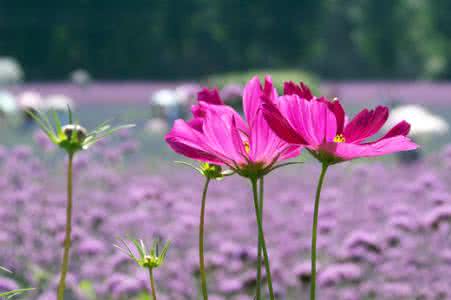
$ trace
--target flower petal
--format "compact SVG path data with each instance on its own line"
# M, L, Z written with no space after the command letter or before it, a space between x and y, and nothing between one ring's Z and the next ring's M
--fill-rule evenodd
M347 143L356 143L365 139L377 133L382 127L388 119L388 107L379 106L374 110L370 110L370 111L366 109L362 111L353 119L349 122L344 130L344 136Z
M290 124L288 120L282 114L275 104L268 99L263 98L264 101L262 106L262 110L264 117L268 124L271 128L280 138L284 140L288 143L297 144L305 144L307 143L295 130Z
M302 82L300 82L299 86L297 85L292 81L287 81L289 82L284 82L284 95L297 95L302 98L308 100L310 100L314 98L313 94L308 86L306 85Z
M337 124L335 116L333 112L329 110L326 103L318 101L310 101L303 99L296 95L279 97L280 110L289 122L298 135L302 137L310 146L316 147L326 142L333 141L337 131Z
M240 131L248 132L248 127L242 118L232 107L225 105L219 105L211 104L201 101L196 105L192 105L192 112L194 117L199 118L205 118L209 111L220 115L228 116L231 118L235 118L238 127Z
M204 88L198 93L197 97L198 101L202 101L208 103L216 105L224 105L224 103L219 94L219 92L217 88L212 89Z
M203 131L206 138L205 142L209 147L215 151L216 155L223 159L228 165L239 165L247 162L243 157L239 148L237 148L232 137L232 132L231 134L233 120L232 116L222 115L213 112L209 112L205 118L203 125Z
M321 150L341 159L345 160L349 160L364 157L374 157L403 151L407 151L417 149L418 145L413 142L408 138L402 135L397 135L399 136L390 137L371 144L338 143L328 143L321 146Z
M200 132L193 128L187 123L183 120L179 120L181 119L175 121L174 125L170 132L165 136L165 139L168 144L175 152L185 156L193 159L222 165L223 163L216 155L209 150L207 146L203 142L204 138Z
M342 134L344 129L345 119L345 112L339 100L335 100L333 101L328 101L328 105L329 109L333 112L336 118L337 124L337 134Z
M263 94L262 87L260 83L259 79L256 75L247 83L244 89L243 94L243 107L246 119L250 127L252 127L254 119L261 104L261 98Z
M373 144L378 142L384 139L389 138L400 135L403 136L407 136L410 130L411 125L409 123L405 121L402 121L396 125L391 129L383 136L375 141L367 143L368 144Z

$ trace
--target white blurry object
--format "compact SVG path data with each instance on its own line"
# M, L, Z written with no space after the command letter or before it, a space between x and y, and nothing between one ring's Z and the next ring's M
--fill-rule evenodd
M197 93L199 92L201 88L199 85L195 84L185 84L178 86L175 90L175 95L179 104L184 105L188 105L194 103L197 97Z
M9 84L16 83L22 80L24 75L22 68L18 62L14 58L8 57L0 57L0 84Z
M9 115L15 113L17 110L17 103L15 97L10 93L6 91L0 91L0 114L5 115Z
M441 135L447 133L449 129L449 124L441 117L432 113L425 108L419 105L404 105L395 108L391 110L389 118L384 127L385 130L388 130L394 126L398 123L404 120L411 124L411 129L409 135L414 137L432 135L437 134Z
M148 132L152 134L163 134L168 131L168 127L167 123L164 119L160 118L154 118L150 120L149 120L146 125L145 127Z
M81 86L86 85L90 83L92 79L91 76L88 71L87 71L83 69L77 69L70 73L70 79L74 84L81 85Z
M162 89L153 94L151 98L151 103L154 104L164 107L173 106L177 104L178 102L178 98L177 94L174 90Z
M74 101L69 97L63 94L52 94L47 97L45 101L44 105L47 110L60 111L67 111L68 107L73 108L74 106Z
M43 108L43 103L41 95L37 92L31 91L25 91L18 96L19 102L19 106L21 110L29 110L27 109L39 110Z

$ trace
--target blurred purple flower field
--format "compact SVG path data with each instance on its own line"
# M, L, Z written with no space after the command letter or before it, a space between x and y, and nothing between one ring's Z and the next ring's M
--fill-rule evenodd
M333 169L327 177L321 205L319 227L319 299L449 299L451 295L449 282L451 268L451 147L446 147L439 153L415 164L401 165L394 160L357 164L344 164ZM166 171L152 172L138 165L125 167L120 157L135 150L132 138L124 136L115 146L116 156L102 155L109 144L104 144L88 155L80 155L75 163L75 204L73 253L68 283L72 299L146 299L147 274L135 268L128 258L112 246L121 237L137 237L149 241L154 238L173 241L166 263L155 272L161 299L196 299L198 284L197 230L200 206L199 195L202 179L188 170L171 167ZM0 264L14 271L14 278L0 277L0 291L22 286L38 287L28 299L54 300L64 228L65 186L62 162L56 167L41 159L27 145L0 149L0 221ZM272 263L273 279L279 299L307 299L308 292L311 218L313 206L312 197L315 187L311 179L317 177L320 168L315 164L306 164L276 172L268 177L264 214L267 240ZM250 188L241 178L227 178L212 185L207 203L206 257L210 280L211 299L250 300L254 285L257 237Z

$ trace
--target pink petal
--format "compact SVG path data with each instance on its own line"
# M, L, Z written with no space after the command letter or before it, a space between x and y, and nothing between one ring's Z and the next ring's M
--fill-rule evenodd
M276 135L276 134L269 126L264 117L263 111L261 108L257 113L254 125L251 131L250 141L250 150L249 157L252 162L261 163L267 166L275 162L292 157L299 153L299 145L290 145ZM298 150L296 153L295 149Z
M202 101L208 103L216 105L223 105L224 103L222 99L220 97L219 92L217 88L211 89L211 90L207 88L203 88L198 94L197 97L198 101Z
M231 116L219 115L213 112L206 115L203 125L203 131L206 138L205 142L210 148L214 150L216 155L224 160L228 165L240 165L246 162L241 153L240 149L236 147L231 132L233 119Z
M398 136L387 138L375 143L371 144L336 143L329 143L321 146L321 151L324 151L344 160L349 160L364 157L373 157L380 156L403 151L407 151L417 149L418 145L414 143L408 138L399 134Z
M407 136L410 131L410 129L411 125L407 122L406 121L402 121L396 125L391 129L383 136L375 141L367 143L369 144L373 144L378 142L384 139L393 137L401 135L402 136Z
M243 107L246 119L250 127L252 127L254 119L261 104L261 98L263 94L262 88L258 77L255 76L247 83L243 91Z
M388 107L379 106L374 110L370 111L366 109L362 111L352 120L348 123L344 131L344 135L347 143L354 143L365 139L377 133L382 127L385 123L388 118Z
M329 109L333 112L336 118L337 124L337 134L342 134L344 129L345 117L345 112L341 104L338 100L334 100L336 101L328 101L328 105Z
M225 105L219 105L211 104L201 101L196 105L192 105L192 112L195 117L200 118L205 118L208 112L212 112L221 115L228 116L231 118L235 118L237 123L237 127L242 131L247 132L249 128L242 118L232 107Z
M310 101L303 99L296 95L279 97L279 104L282 115L284 115L297 134L303 138L310 146L316 147L326 142L333 141L337 131L337 123L334 113L328 109L327 104L319 101Z
M193 118L192 120L188 121L187 122L188 126L200 132L202 132L202 126L203 122L201 118Z
M173 127L169 133L165 137L165 139L168 144L175 152L193 159L222 165L223 163L215 154L210 152L210 150L203 142L204 139L201 133L182 120L176 120Z
M302 98L309 100L313 99L314 97L309 87L302 82L301 82L299 86L294 83L295 82L290 81L284 83L284 95L297 95Z
M268 124L275 133L282 139L289 143L296 144L306 144L306 142L293 128L285 117L281 113L274 103L264 98L264 102L262 106L263 115Z

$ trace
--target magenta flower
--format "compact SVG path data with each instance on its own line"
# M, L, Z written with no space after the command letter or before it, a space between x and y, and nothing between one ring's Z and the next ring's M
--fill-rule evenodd
M396 152L416 149L418 146L406 137L410 129L410 124L404 121L398 124L382 137L373 141L366 140L373 136L382 128L388 117L388 108L379 106L374 110L363 110L349 122L339 101L330 101L324 97L317 98L313 95L308 87L302 83L298 86L291 81L284 85L284 96L275 99L263 96L263 113L271 128L283 139L287 142L305 146L313 156L322 163L322 168L318 182L315 198L313 217L311 252L311 273L310 300L316 300L316 251L318 220L320 196L326 173L329 166L336 163L357 158L378 156Z
M364 109L349 122L343 108L338 100L330 101L324 97L314 97L309 88L301 83L299 87L291 81L284 85L284 96L278 97L275 102L273 99L264 97L263 111L265 118L270 126L278 136L287 142L304 146L319 160L330 164L362 157L373 157L403 151L413 150L419 147L407 137L410 129L410 124L404 121L399 123L383 136L373 141L367 141L382 128L389 115L388 108L380 106L373 110Z
M231 107L224 105L216 89L212 90L204 89L198 95L198 104L194 106L192 110L194 118L188 122L181 120L176 120L171 131L166 137L166 141L175 152L196 160L221 165L226 165L238 173L246 177L260 177L266 174L274 167L276 163L296 156L300 153L299 146L289 144L277 136L270 128L264 118L261 108L263 96L276 102L277 94L269 75L265 80L264 87L260 83L258 76L251 79L244 89L243 96L243 104L245 116L245 120L235 111Z
M243 105L245 116L245 120L235 111L230 107L225 105L216 89L212 90L204 89L198 95L198 104L192 107L192 111L194 118L188 122L181 120L176 121L171 131L166 137L166 141L175 152L199 161L227 166L240 175L250 179L252 187L259 236L258 247L256 290L256 300L261 300L261 284L262 280L261 269L262 257L265 265L270 300L275 300L272 284L269 258L266 248L263 227L263 177L271 171L285 164L276 164L279 162L297 156L300 152L300 146L287 143L276 135L267 124L261 108L263 98L276 102L277 94L270 77L267 76L263 87L257 77L252 78L245 87L243 93ZM203 223L206 191L208 187L208 178L204 188L201 213L200 248L201 282L204 300L208 300L205 275L203 268ZM260 187L257 191L257 181L259 181Z

